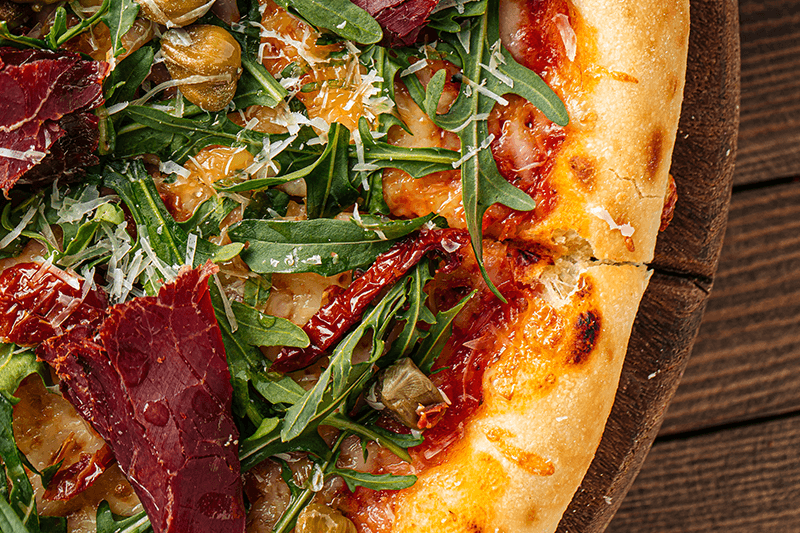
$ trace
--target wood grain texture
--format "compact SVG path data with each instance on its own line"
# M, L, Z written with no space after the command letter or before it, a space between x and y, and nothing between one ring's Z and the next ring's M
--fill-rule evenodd
M558 531L562 533L602 531L613 515L644 460L650 445L658 430L666 406L678 383L700 322L707 297L705 290L692 281L656 272L651 280L635 323L615 402L594 462L560 524Z
M735 184L745 184L798 175L800 167L800 71L800 11L800 3L794 0L772 0L762 1L744 0L740 4L742 51L741 104L741 125Z
M666 416L662 434L669 434L800 410L800 389L797 376L800 369L800 234L800 181L793 183L746 191L734 195L722 258L701 330L683 380Z
M690 3L691 27L685 94L671 169L677 185L679 198L671 225L658 238L653 265L656 269L697 276L710 280L716 269L725 228L736 149L739 97L739 57L738 12L735 0L697 0Z
M636 482L607 531L611 533L689 533L694 532L763 533L800 532L800 433L800 415L682 438L656 442L648 458L648 468L643 469Z

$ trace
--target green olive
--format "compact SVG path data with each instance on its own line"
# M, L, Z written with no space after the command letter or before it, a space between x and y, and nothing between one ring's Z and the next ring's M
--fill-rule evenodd
M356 533L356 529L353 523L339 512L325 505L315 503L311 503L301 511L298 517L295 532L298 533Z
M241 50L237 41L225 30L217 26L209 25L197 25L184 29L171 30L162 35L161 48L167 69L174 80L189 80L193 77L207 77L213 79L189 81L178 85L185 98L207 111L219 111L227 106L235 95L237 82L241 74Z
M140 6L144 17L157 23L165 25L169 28L186 26L193 23L206 13L212 6L215 0L136 0Z

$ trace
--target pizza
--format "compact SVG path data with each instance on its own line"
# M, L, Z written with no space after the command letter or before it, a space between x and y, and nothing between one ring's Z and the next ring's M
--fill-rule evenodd
M554 531L593 459L612 406L634 318L649 279L656 238L669 223L678 196L669 168L681 105L688 43L689 9L687 1L511 0L83 0L34 10L22 3L8 5L0 30L0 184L4 192L0 239L0 449L3 467L0 527L3 531L138 532L271 532Z

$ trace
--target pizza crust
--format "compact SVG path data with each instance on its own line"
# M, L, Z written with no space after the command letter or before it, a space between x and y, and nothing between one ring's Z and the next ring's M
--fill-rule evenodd
M595 258L614 261L648 262L652 259L668 182L668 175L683 95L689 32L689 5L687 0L635 2L631 1L575 0L571 19L578 42L577 55L552 82L566 103L571 122L566 129L566 140L558 154L551 179L559 199L558 207L546 219L528 227L520 236L527 240L553 242L568 228L574 230L591 245ZM504 3L504 21L523 20L512 11L525 8L518 1ZM504 29L504 36L514 35L513 27ZM509 49L516 53L514 43L507 37Z
M399 495L394 505L394 532L466 531L553 532L590 464L612 406L630 332L639 303L650 275L644 267L600 265L586 267L574 292L565 305L551 308L543 298L533 300L528 311L520 316L507 335L509 339L497 364L484 376L484 403L471 420L463 440L451 451L446 462L422 473L416 484ZM595 316L586 323L585 316ZM582 319L585 326L575 326Z

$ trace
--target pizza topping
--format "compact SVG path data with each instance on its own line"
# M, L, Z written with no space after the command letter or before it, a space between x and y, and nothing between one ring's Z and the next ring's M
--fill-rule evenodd
M187 100L208 111L218 111L226 107L233 99L242 70L240 45L228 31L217 26L207 25L195 25L186 30L174 29L164 34L161 41L161 51L172 79L180 82L178 87Z
M395 418L408 427L417 430L429 429L436 424L449 404L449 400L442 394L425 374L421 372L410 358L402 358L386 369L380 374L374 389L376 400L391 412Z
M437 5L438 0L353 0L353 3L364 9L378 21L386 34L388 34L388 40L391 44L400 45L411 45L417 40L420 33L427 23L429 16Z
M216 1L213 0L138 0L137 1L144 16L156 23L165 25L169 28L174 27L182 27L193 23L207 12Z
M277 371L286 372L306 367L314 362L355 323L360 319L365 309L384 288L394 283L420 261L425 254L431 251L437 251L449 258L466 243L466 236L463 230L445 229L439 230L422 231L417 238L408 240L394 246L388 251L380 255L364 275L354 280L348 288L333 297L332 301L320 309L303 328L311 340L311 345L307 348L284 349L278 356L272 368Z
M662 210L660 228L659 226L659 231L664 231L669 225L672 220L676 204L678 199L677 188L673 177L670 173L667 186L667 193L664 200L664 205Z
M119 463L134 486L147 511L156 532L181 531L231 532L244 530L244 513L237 455L238 432L231 416L231 386L224 348L209 296L207 279L217 268L207 266L202 269L183 272L174 283L163 286L157 297L144 297L113 307L97 333L93 327L80 326L45 342L39 350L40 356L54 367L60 376L62 392L112 447Z
M47 339L79 325L98 325L103 319L107 304L103 293L94 288L92 280L83 280L48 263L21 263L5 269L0 274L0 335L5 341L25 346L33 346Z
M97 119L89 111L103 102L101 82L109 70L106 64L82 59L77 53L0 47L0 91L4 96L0 105L0 186L6 194L17 183L48 183L61 176L71 178L80 168L99 162L94 153L98 145ZM41 163L48 171L43 173L29 172Z
M356 529L353 523L345 517L339 512L325 505L311 503L299 514L295 531L297 533L356 533Z
M44 494L43 498L47 500L57 500L66 501L87 488L109 467L116 461L108 445L103 447L93 454L81 453L78 461L67 467L59 469L51 479ZM57 456L53 463L58 463L59 457Z

